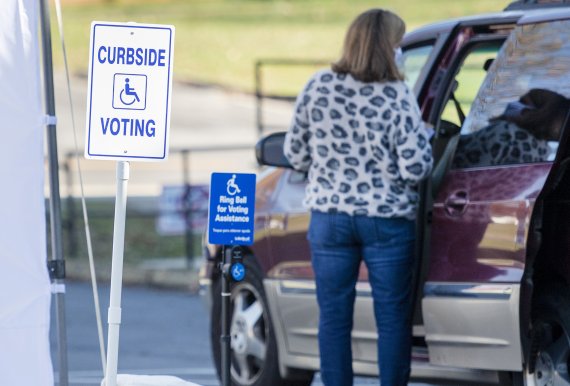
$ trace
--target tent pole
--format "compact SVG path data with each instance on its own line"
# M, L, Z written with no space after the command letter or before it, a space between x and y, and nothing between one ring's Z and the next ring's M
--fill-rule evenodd
M45 89L45 105L48 118L47 131L49 166L50 194L50 208L51 252L50 263L56 263L49 266L55 295L56 318L58 342L59 368L59 386L68 386L67 335L66 337L64 282L65 273L62 243L62 233L61 202L59 188L59 167L58 163L55 110L51 33L49 11L47 0L40 0L41 32Z

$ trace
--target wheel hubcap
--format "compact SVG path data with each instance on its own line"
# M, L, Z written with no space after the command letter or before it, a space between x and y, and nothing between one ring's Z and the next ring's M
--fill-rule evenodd
M247 349L247 328L243 320L238 320L232 323L231 332L231 346L234 351L239 354L244 354Z
M553 386L554 365L548 353L544 352L538 356L534 376L536 386Z
M230 331L231 337L232 359L232 366L231 370L233 379L241 385L249 385L254 383L259 377L265 361L267 347L268 325L260 294L250 283L240 283L234 290L232 294L233 306L233 311Z
M570 375L568 371L568 362L570 358L570 347L569 340L565 332L561 331L556 337L550 336L550 341L538 355L534 374L530 377L531 382L526 382L537 386L570 386Z

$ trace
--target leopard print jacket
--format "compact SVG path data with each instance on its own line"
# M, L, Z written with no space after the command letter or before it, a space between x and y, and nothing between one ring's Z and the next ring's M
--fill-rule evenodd
M304 204L310 209L325 212L341 212L354 215L415 218L418 200L417 183L429 174L433 163L431 149L414 95L403 82L375 83L366 83L356 80L349 74L338 74L329 69L315 73L297 99L294 116L286 136L284 154L296 170L308 171L308 181Z

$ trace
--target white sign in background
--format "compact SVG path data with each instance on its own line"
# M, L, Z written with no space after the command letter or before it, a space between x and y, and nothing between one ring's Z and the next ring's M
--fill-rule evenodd
M152 25L133 23L92 22L91 37L87 104L85 157L91 159L156 161L166 159L168 154L174 34L174 27L166 25Z

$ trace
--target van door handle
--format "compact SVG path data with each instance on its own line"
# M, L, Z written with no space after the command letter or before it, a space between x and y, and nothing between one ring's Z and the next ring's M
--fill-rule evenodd
M456 191L449 196L446 200L444 204L446 211L449 215L456 216L463 214L465 211L469 202L468 192L464 191Z

